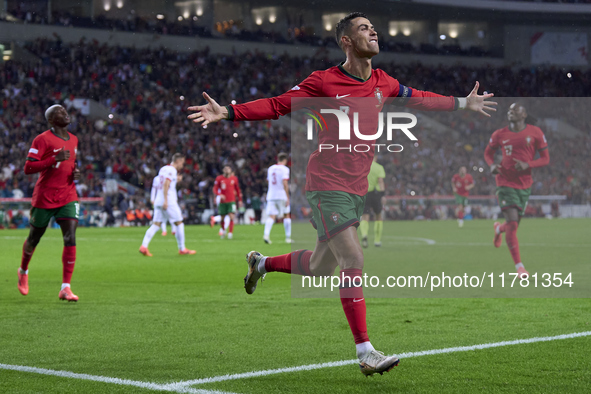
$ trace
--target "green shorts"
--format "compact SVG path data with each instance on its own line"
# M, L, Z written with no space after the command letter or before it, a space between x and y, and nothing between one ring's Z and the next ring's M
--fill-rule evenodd
M223 216L228 214L231 213L235 213L236 211L236 206L235 202L231 202L229 203L220 203L218 209L218 214Z
M73 201L61 207L49 209L47 209L32 207L30 214L30 224L35 227L39 228L43 228L47 227L52 217L55 217L56 221L67 219L72 219L78 221L80 206L78 201Z
M312 210L313 216L311 223L317 231L319 241L323 242L333 237L347 228L351 226L358 227L360 218L363 213L365 202L365 196L360 196L341 191L307 191L306 196Z
M524 215L528 202L531 192L531 188L525 189L518 189L502 186L496 188L496 193L499 205L502 211L503 210L514 207L518 209L520 217Z
M468 205L468 197L466 196L462 196L454 192L456 204L459 205L464 206L464 207Z

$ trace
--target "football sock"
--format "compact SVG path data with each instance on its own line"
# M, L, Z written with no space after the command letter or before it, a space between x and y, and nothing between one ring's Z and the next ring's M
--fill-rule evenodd
M262 259L260 265L263 265L264 271L258 270L260 273L273 272L281 272L307 276L314 276L310 270L310 260L313 252L308 250L298 250L291 253Z
M61 288L61 290L63 290L68 287L72 287L70 285L70 283L62 283Z
M229 231L228 231L229 233L233 233L234 225L234 220L230 220L229 227Z
M184 223L181 223L177 225L175 236L177 241L179 251L181 251L185 249L185 238L184 227Z
M369 222L365 220L361 220L359 228L360 228L362 238L366 238L368 235L369 226Z
M506 222L502 224L498 227L498 233L501 233L506 232L507 228L507 222Z
M69 284L71 282L71 278L73 273L76 259L76 246L64 246L63 251L62 257L63 271L63 278L62 282L65 284Z
M230 223L230 219L229 215L226 215L223 219L224 226L223 224L223 226L224 230L229 228Z
M366 306L362 287L360 285L362 281L362 269L344 269L340 271L341 282L340 293L341 302L355 341L356 345L370 341L367 333L366 316Z
M459 220L460 220L464 219L464 212L465 211L461 210L459 211L457 216Z
M265 237L269 237L272 227L274 223L274 219L267 217L266 221L265 222L264 235Z
M145 234L144 238L142 242L142 246L147 248L151 240L160 228L161 227L154 225L156 224L152 224L148 229Z
M172 233L176 233L177 229L177 226L173 223L171 223L171 231Z
M364 357L365 355L371 351L375 350L376 349L372 346L371 342L367 341L362 343L356 344L356 353L358 358L360 359Z
M161 227L162 232L166 232L167 230L166 222L162 222Z
M25 243L23 244L23 248L21 262L21 273L22 275L23 271L28 271L28 266L34 252L34 248L31 253L27 253L25 250L25 246L27 241L25 239Z
M383 227L383 221L375 221L374 226L374 242L377 243L381 243L381 239Z
M284 218L283 222L284 226L285 234L286 238L291 238L291 218Z
M517 233L518 223L515 221L505 222L506 228L506 234L505 238L511 255L515 264L521 263L518 239L517 238Z
M221 222L221 215L218 215L214 216L214 222L216 223Z

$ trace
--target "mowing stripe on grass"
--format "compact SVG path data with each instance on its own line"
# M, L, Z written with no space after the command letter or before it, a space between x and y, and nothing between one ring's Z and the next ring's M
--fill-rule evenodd
M237 374L225 375L179 382L168 385L169 388L179 388L188 386L248 378L265 376L283 373L296 372L342 366L354 364L358 364L358 359L352 360L344 360L340 361L306 365L276 369L250 372ZM514 345L551 341L581 337L591 336L591 331L567 334L548 337L538 337L491 343L468 346L454 347L414 352L402 353L397 356L401 359L415 357L477 350Z
M186 387L172 387L169 385L160 384L116 378L76 373L67 371L62 371L40 368L16 365L2 364L0 362L0 369L10 370L22 372L26 372L75 379L86 380L98 382L115 384L127 386L133 386L147 389L182 393L203 394L234 394L232 393L210 390L197 389Z

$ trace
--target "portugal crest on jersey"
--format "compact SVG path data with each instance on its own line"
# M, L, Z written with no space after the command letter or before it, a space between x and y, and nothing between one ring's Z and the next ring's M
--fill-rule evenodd
M380 105L381 103L382 105L382 101L383 95L379 88L380 87L376 87L374 94Z
M340 217L340 215L338 213L334 212L331 215L331 217L334 223L337 224L338 224Z
M527 135L526 140L528 148L530 146L531 140L532 139L529 135L528 137Z

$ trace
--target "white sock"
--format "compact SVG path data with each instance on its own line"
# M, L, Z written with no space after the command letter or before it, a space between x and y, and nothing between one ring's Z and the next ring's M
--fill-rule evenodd
M263 257L259 262L257 267L257 271L261 274L266 274L267 272L265 268L265 262L267 258L268 257Z
M283 222L285 231L286 238L291 238L291 218L284 218Z
M185 249L185 240L184 227L184 223L181 223L176 226L176 231L175 236L177 240L179 251L181 251Z
M227 232L229 229L230 222L230 218L229 215L226 215L223 220L224 220L224 230L225 228Z
M496 235L500 234L500 225L498 226L496 226L495 230L495 234L498 234Z
M154 225L156 224L152 224L148 229L142 242L142 246L147 248L154 235L157 233L160 228L161 227Z
M70 287L70 284L68 283L62 283L61 288L61 290L63 290L67 287Z
M356 353L358 358L361 359L368 353L374 350L375 350L370 341L369 341L358 344L356 344Z
M165 227L167 227L165 222L164 221L161 225L161 228L162 232L166 232L167 230L167 228Z
M177 227L173 222L171 225L171 231L172 233L176 233L177 231Z
M522 268L524 268L524 266L522 262L521 262L517 264L515 264L515 268L517 269Z
M214 217L214 221L215 223L219 223L221 220L221 215L217 215L215 216Z
M22 274L28 274L28 269L25 271L23 271L19 266L19 273Z
M265 237L269 237L272 227L274 223L274 219L267 217L266 221L265 222L264 235Z

